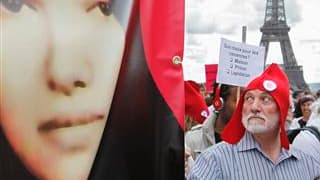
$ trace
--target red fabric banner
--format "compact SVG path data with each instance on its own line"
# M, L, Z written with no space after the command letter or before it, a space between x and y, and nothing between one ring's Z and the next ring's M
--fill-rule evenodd
M182 64L178 62L183 58L184 38L184 0L163 0L159 1L143 0L140 3L140 13L143 43L147 61L147 64L158 89L175 116L181 128L184 128L184 83L182 69Z
M208 92L212 92L213 90L213 84L216 80L217 72L218 68L218 64L207 64L205 65L206 79L206 91Z

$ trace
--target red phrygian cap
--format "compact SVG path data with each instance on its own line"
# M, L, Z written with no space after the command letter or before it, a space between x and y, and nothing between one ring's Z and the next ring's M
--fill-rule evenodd
M185 81L185 113L191 117L196 121L199 123L203 123L206 118L208 117L209 113L208 106L207 106L204 98L200 93L200 85L193 81Z
M273 63L259 76L252 80L248 85L240 98L236 109L232 117L227 125L224 129L222 133L222 139L230 144L234 144L238 143L243 136L245 131L245 129L241 121L243 104L244 102L244 96L247 91L257 89L268 92L272 96L276 102L279 109L280 123L281 132L280 133L281 142L281 146L285 148L285 149L289 149L289 143L285 129L285 123L288 111L289 105L289 82L287 77L285 73L281 69L278 65Z

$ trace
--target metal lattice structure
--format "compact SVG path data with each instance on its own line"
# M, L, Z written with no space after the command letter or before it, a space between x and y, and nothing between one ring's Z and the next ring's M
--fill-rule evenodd
M270 42L279 42L280 44L284 65L283 67L288 77L290 84L292 90L309 90L308 86L305 81L303 75L303 71L302 66L299 66L296 60L292 47L288 33L290 31L290 27L287 25L284 4L284 0L267 0L266 7L265 15L264 24L260 29L262 33L262 37L260 42L260 46L264 46L266 51L265 54L265 64L266 62L267 56Z

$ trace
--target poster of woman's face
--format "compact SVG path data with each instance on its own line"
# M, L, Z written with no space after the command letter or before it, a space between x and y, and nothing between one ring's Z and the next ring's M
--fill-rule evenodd
M105 126L116 85L125 45L125 39L130 11L131 1L93 0L1 0L0 10L1 14L1 81L0 126L13 149L28 170L41 179L69 180L74 179L87 179Z

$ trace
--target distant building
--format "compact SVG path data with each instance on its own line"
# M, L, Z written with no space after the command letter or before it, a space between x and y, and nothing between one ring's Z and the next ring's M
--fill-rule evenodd
M311 92L314 93L316 93L319 89L320 91L320 82L316 83L308 83L308 85L310 89Z

